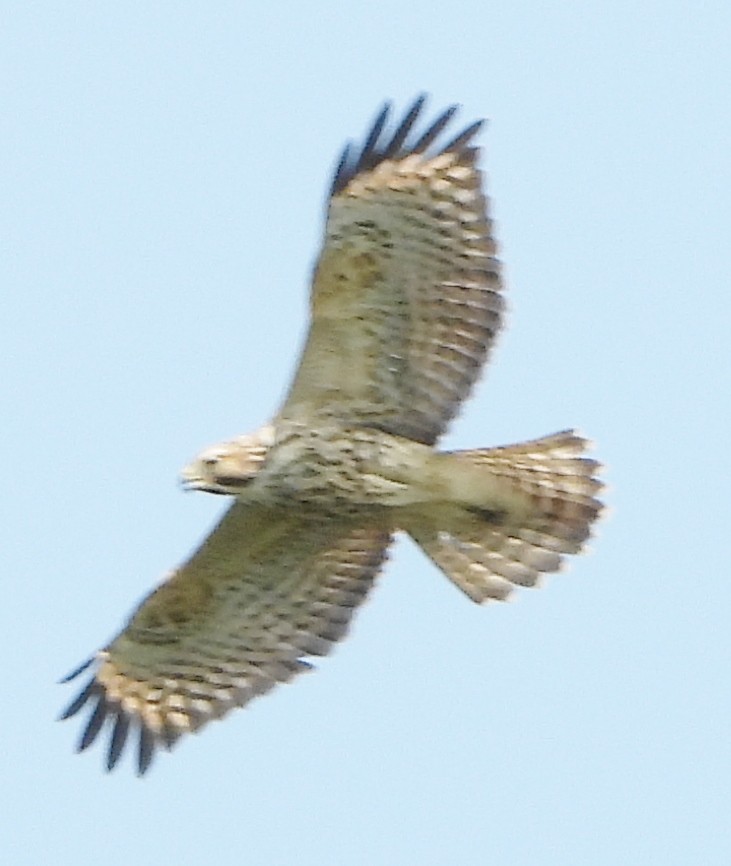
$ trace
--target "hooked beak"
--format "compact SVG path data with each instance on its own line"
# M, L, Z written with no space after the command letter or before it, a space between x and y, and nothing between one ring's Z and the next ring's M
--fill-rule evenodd
M206 477L200 466L200 461L195 461L183 469L179 478L180 485L186 491L200 491L220 495L235 496L251 482L253 476L220 476L213 479Z
M200 473L197 468L197 461L185 467L181 472L179 478L179 482L182 488L186 491L201 491L215 493L221 492L219 490L211 486Z

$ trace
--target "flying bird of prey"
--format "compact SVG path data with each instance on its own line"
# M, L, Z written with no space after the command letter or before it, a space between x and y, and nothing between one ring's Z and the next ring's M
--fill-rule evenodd
M309 332L293 382L277 416L258 432L206 450L183 473L187 487L235 497L222 519L196 551L141 603L118 636L66 680L92 667L92 677L62 716L67 719L89 704L90 712L78 748L86 749L106 726L110 729L106 766L114 768L132 731L137 731L137 771L145 773L157 747L170 748L178 739L311 667L307 658L325 654L346 634L352 616L375 582L395 531L406 532L458 588L474 601L505 600L514 586L534 586L540 573L558 570L563 555L579 552L600 510L598 463L584 455L588 442L571 431L508 447L440 452L434 447L478 377L503 322L502 273L477 163L479 121L446 138L456 105L422 126L423 95L397 123L386 105L360 147L345 147L332 181L322 248L312 278Z

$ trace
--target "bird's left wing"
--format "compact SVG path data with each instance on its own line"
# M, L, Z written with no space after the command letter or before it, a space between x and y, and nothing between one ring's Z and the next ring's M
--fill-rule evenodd
M319 411L348 423L370 426L432 445L454 416L479 375L502 324L503 308L501 271L477 162L476 136L483 123L477 121L440 145L441 135L452 120L456 105L441 113L422 133L418 128L425 100L420 96L398 124L392 125L387 104L360 148L346 147L333 182L322 250L313 276L310 329L297 372L279 416L312 425Z
M95 658L66 678L71 679L94 664L94 675L61 717L69 718L89 703L92 709L78 747L80 751L93 744L108 719L111 727L107 765L112 770L120 757L131 728L139 729L138 772L146 772L157 746L169 747L184 733L195 730L310 667L303 656L325 654L346 632L355 607L364 599L384 561L391 536L386 531L295 509L277 510L235 502L200 548L140 605L123 631Z

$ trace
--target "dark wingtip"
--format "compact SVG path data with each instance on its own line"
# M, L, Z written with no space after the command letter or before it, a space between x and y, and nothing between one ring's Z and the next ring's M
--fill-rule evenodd
M456 151L460 151L471 145L472 140L482 129L486 124L486 119L481 119L476 121L469 126L443 148L443 152Z
M381 109L362 148L358 163L362 170L366 170L379 162L381 158L381 152L378 147L379 140L389 116L392 106L391 102L387 101Z
M336 168L331 186L330 195L333 195L347 184L343 179L347 173L350 160L350 155L352 147L352 142L347 142L342 151Z
M106 768L109 772L116 767L128 742L130 729L135 721L116 701L109 701L102 685L93 676L60 715L58 720L65 720L75 715L87 705L94 702L94 707L90 714L76 747L78 753L85 751L97 740L108 718L114 718L106 759ZM150 767L158 744L156 735L140 722L139 726L140 734L137 767L138 775L142 776ZM61 681L68 682L90 667L95 659L90 659ZM169 748L175 738L170 735L169 742L163 743Z
M399 154L411 129L421 113L427 99L427 94L421 93L416 99L407 112L398 128L395 131L387 148L384 152L384 159L389 159Z
M410 148L411 152L416 153L424 153L449 123L457 111L459 107L455 104L450 106L442 112L432 124Z
M91 657L57 682L60 684L64 684L70 682L86 670L93 664L95 657Z
M117 763L124 749L129 730L130 722L130 717L121 707L118 708L115 722L110 742L106 766L108 771L113 770Z
M447 107L421 135L413 140L412 131L422 113L428 96L423 92L413 102L393 133L384 133L391 113L391 102L386 102L379 112L368 133L361 149L355 152L350 142L343 150L335 171L330 194L334 196L346 188L357 175L371 170L386 160L403 158L411 154L426 153L449 124L459 108L457 104ZM469 147L472 140L485 121L479 120L472 124L436 152L461 151Z
M140 778L147 772L154 758L156 742L154 736L150 730L141 724L140 730L137 769L137 774Z
M109 709L104 693L98 694L97 704L90 716L86 727L82 734L77 747L77 752L83 752L93 744L100 732L109 713Z
M66 720L74 715L90 700L99 693L99 686L97 685L95 677L92 677L87 684L82 690L71 702L62 713L59 717L59 721Z

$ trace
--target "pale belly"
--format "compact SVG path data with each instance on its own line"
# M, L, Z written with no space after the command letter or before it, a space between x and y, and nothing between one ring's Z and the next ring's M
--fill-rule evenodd
M287 422L277 426L275 439L264 464L247 490L246 496L271 505L304 504L331 505L336 507L353 506L399 507L423 501L420 482L431 448L369 428L340 426L332 423L314 428L297 422Z

